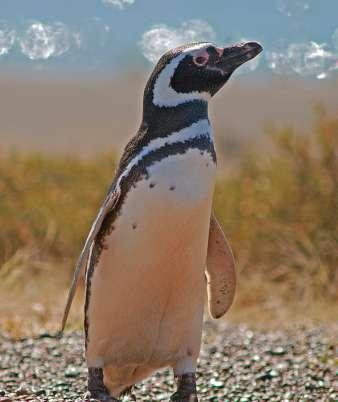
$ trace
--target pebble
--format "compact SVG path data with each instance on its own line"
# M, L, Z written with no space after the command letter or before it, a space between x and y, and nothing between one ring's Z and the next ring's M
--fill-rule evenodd
M201 401L225 402L298 401L337 401L337 394L334 387L335 374L335 340L337 336L337 327L324 327L291 331L265 332L254 331L243 325L238 326L207 321L204 328L204 341L199 361L197 386ZM81 332L67 333L61 338L45 332L34 338L14 340L0 336L0 402L23 401L69 402L82 401L86 388L86 369L83 357L83 336ZM174 382L171 370L162 370L136 386L134 396L138 402L168 401L174 390Z

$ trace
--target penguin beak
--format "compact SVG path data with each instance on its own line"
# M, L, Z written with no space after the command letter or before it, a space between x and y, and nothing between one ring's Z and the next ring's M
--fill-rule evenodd
M230 74L241 65L246 62L256 57L263 49L259 43L255 42L249 42L245 43L241 43L228 47L223 48L223 52L219 47L219 60L215 63L217 67L222 70L224 74Z

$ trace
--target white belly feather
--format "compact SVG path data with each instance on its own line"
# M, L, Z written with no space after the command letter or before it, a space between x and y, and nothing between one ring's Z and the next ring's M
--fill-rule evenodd
M149 176L138 182L128 193L118 217L114 223L114 229L104 243L108 246L103 251L91 279L90 301L87 313L89 320L87 358L89 366L143 366L150 370L173 364L183 355L188 353L197 358L199 353L205 288L204 276L211 206L214 187L215 165L210 154L196 149L189 149L184 155L172 155L148 167Z

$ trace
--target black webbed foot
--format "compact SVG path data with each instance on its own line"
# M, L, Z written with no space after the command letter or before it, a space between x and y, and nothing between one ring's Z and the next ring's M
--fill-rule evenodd
M101 402L119 402L119 400L111 396L107 388L104 384L103 379L103 372L102 368L88 368L88 391L85 397L87 399L94 399Z
M175 381L177 385L177 391L171 396L170 401L183 402L198 402L197 392L196 387L196 377L194 373L188 373L180 376L175 376Z

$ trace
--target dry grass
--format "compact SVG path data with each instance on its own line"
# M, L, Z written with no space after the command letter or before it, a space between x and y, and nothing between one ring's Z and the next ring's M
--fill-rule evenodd
M259 150L249 155L244 155L236 168L219 178L215 198L215 210L233 246L238 264L239 283L236 301L227 319L275 326L299 323L327 322L335 319L334 305L337 301L338 273L338 119L329 119L323 110L317 112L317 123L312 133L300 135L289 128L278 131L270 129L269 137L275 145L270 157L260 155ZM1 329L15 336L30 332L39 332L42 328L57 330L73 266L91 222L111 180L114 166L113 153L88 160L51 156L13 153L0 156L0 301ZM81 326L81 291L72 314L71 325Z
M240 269L246 277L259 273L268 281L277 285L288 284L284 292L302 300L336 297L338 274L338 120L327 119L323 110L319 110L317 122L312 134L298 135L290 128L277 131L270 130L270 137L275 145L273 155L267 160L257 153L244 156L240 167L227 177L221 179L216 190L215 203L216 211L231 239L239 261Z

